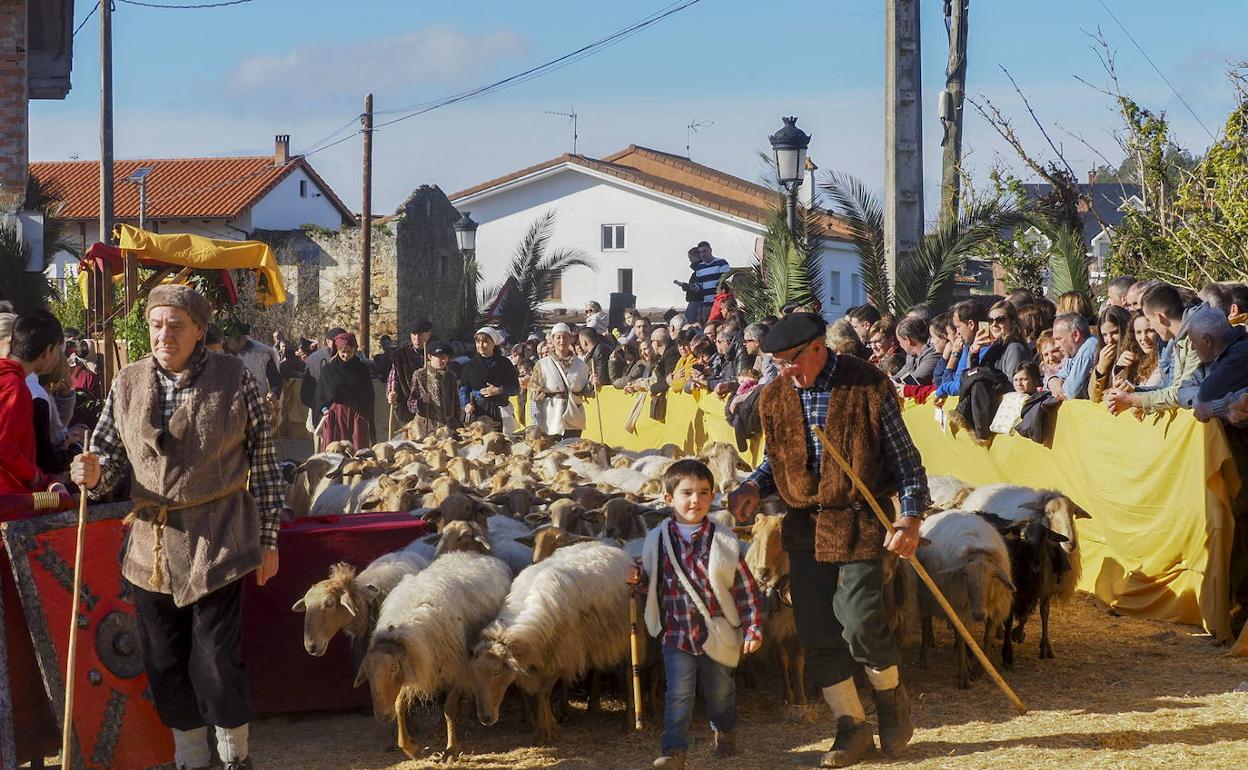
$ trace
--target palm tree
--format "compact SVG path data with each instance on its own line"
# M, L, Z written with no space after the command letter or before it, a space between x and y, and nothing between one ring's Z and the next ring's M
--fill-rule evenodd
M516 249L510 266L508 279L485 295L497 298L500 292L505 292L496 309L502 326L513 340L522 340L536 325L541 307L550 297L555 281L570 269L581 267L596 269L586 253L576 249L557 249L547 253L555 219L555 212L548 211L534 222Z
M908 253L898 255L898 272L895 282L890 286L884 256L883 210L877 197L859 180L849 175L831 174L821 186L833 200L839 214L850 228L859 258L859 272L872 304L884 312L902 313L915 304L926 303L934 307L946 307L952 299L955 276L976 249L998 234L1035 220L1031 211L995 201L964 206L957 220L943 224L927 235Z
M782 307L789 304L810 305L822 296L822 279L821 260L823 240L820 224L821 212L808 209L799 210L798 225L803 235L799 241L788 228L786 209L780 206L772 211L763 243L762 256L756 256L751 268L734 272L733 291L741 303L746 317L753 321L768 316L780 316Z
M1048 227L1041 227L1049 244L1049 265L1051 286L1054 293L1059 294L1071 291L1078 291L1091 296L1091 282L1088 261L1082 233L1070 229L1055 222L1050 222Z
M44 223L44 248L40 258L38 270L27 270L30 256L28 249L19 237L15 227L0 224L0 296L12 301L18 313L45 307L58 295L43 272L57 252L64 251L78 257L78 248L68 235L68 222L58 218L65 205L62 197L31 176L28 181L24 209L41 212Z

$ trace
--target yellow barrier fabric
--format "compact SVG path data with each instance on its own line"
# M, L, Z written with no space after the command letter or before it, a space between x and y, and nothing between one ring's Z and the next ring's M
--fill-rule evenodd
M966 434L941 433L932 406L906 402L902 414L930 475L953 475L973 485L1008 483L1061 491L1090 513L1091 519L1077 521L1083 570L1080 586L1120 613L1201 626L1221 640L1230 638L1228 569L1233 527L1230 505L1240 484L1223 430L1218 422L1200 423L1188 412L1160 413L1138 421L1132 414L1112 415L1101 405L1075 400L1058 408L1050 447L1020 436L997 436L988 450L978 446ZM587 424L583 436L634 452L671 443L693 453L712 440L735 444L735 435L724 416L724 400L712 394L668 394L666 420L660 423L649 418L649 395L635 434L624 428L637 396L606 387L586 402ZM756 439L741 457L756 466L765 455L762 440ZM1248 655L1248 632L1235 648Z
M259 273L262 281L256 292L262 304L271 305L285 302L286 296L277 260L268 244L257 241L238 241L213 239L191 234L157 234L124 224L119 226L120 232L119 247L141 259L151 259L195 269L252 269Z
M1128 413L1115 417L1100 405L1074 400L1058 407L1050 448L1019 436L997 436L988 450L977 445L963 432L955 437L940 430L931 405L906 404L902 414L930 475L951 475L977 486L994 482L1060 490L1092 515L1077 522L1083 570L1079 588L1095 594L1102 602L1123 613L1167 621L1200 625L1221 640L1230 638L1228 568L1233 529L1230 503L1240 484L1220 423L1199 423L1189 411L1151 415L1141 422Z

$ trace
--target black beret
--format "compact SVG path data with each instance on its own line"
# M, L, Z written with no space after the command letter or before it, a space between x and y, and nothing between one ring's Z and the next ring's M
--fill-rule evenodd
M775 353L795 348L817 337L822 337L825 333L827 323L821 316L813 313L792 313L779 320L769 331L761 343L762 352Z
M432 332L433 328L432 322L429 319L423 318L417 320L410 329L410 333L415 334Z
M453 349L450 343L445 341L433 341L427 348L429 354L436 356L453 356Z

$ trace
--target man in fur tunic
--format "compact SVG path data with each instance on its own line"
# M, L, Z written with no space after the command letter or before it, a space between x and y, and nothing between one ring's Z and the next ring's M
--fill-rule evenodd
M207 300L188 286L163 285L151 290L146 311L152 354L122 369L117 375L92 438L90 453L75 458L70 474L94 499L110 493L128 477L133 508L122 573L134 600L143 658L157 712L173 733L177 768L208 768L210 760L207 726L215 726L217 750L226 770L249 770L248 725L253 715L241 648L243 578L254 571L261 586L278 570L277 538L283 486L262 391L239 358L207 351L202 343L212 310Z
M780 368L780 376L761 390L758 407L766 440L767 458L729 498L729 507L738 521L748 523L758 510L760 496L778 493L787 507L782 529L782 542L790 558L790 588L799 638L805 650L806 665L838 720L833 749L822 757L820 767L845 767L856 763L874 748L874 734L856 690L852 673L861 663L875 691L881 750L896 757L913 735L907 692L899 681L899 648L885 617L883 599L883 560L886 550L908 559L918 550L920 518L928 500L926 476L917 451L901 419L897 397L885 374L861 359L833 354L825 345L825 322L816 314L794 313L775 324L762 346ZM890 537L836 462L823 456L823 446L811 429L820 426L882 504L897 493L902 508Z

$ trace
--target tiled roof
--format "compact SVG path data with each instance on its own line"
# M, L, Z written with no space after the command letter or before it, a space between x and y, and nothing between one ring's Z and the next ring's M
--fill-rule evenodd
M350 221L354 215L303 158L298 156L279 166L271 156L120 160L114 163L114 210L116 219L137 219L139 215L138 185L124 181L137 169L147 167L154 169L147 177L147 218L154 219L236 218L253 205L296 168L301 168L320 186L328 200ZM30 173L64 198L66 205L61 217L68 219L94 219L99 217L99 161L59 161L30 163Z
M630 144L626 149L600 159L579 155L567 154L472 187L449 196L453 202L564 164L571 164L608 175L658 192L737 217L766 225L776 207L783 202L780 194L766 187L694 162L688 158ZM847 227L831 215L826 215L825 234L834 237L846 237L849 232Z

